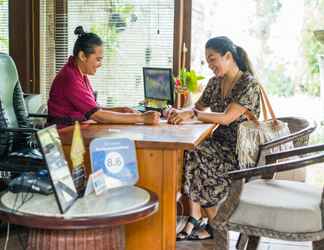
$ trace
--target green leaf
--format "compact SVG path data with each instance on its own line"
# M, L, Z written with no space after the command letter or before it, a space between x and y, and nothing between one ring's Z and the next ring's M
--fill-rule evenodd
M199 74L198 76L194 70L187 71L186 69L181 69L179 73L178 79L180 80L180 87L188 89L191 92L195 92L199 90L199 80L201 80L205 78Z
M195 92L198 91L199 87L199 80L205 79L203 78L205 77L195 74L197 73L193 70L188 71L185 69L181 69L179 74L179 78L181 83L181 87L186 88L191 92Z

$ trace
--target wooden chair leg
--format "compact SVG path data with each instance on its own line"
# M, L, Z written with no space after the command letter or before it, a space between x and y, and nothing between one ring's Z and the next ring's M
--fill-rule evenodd
M323 239L319 241L313 241L312 244L313 250L323 250L324 248L324 239Z
M215 242L215 246L214 250L229 250L228 235L228 231L226 230L220 229L223 225L227 224L228 220L235 210L239 202L240 193L241 193L243 185L243 181L242 180L238 180L233 182L228 195L227 199L221 204L215 217L210 223L214 230L213 230Z
M215 243L214 250L229 250L228 233L227 231L223 230L213 230L213 234Z
M261 237L255 236L248 236L248 242L246 250L257 250L259 244L260 238Z
M239 237L236 244L236 249L239 250L244 250L246 245L248 241L248 236L245 234L240 233Z

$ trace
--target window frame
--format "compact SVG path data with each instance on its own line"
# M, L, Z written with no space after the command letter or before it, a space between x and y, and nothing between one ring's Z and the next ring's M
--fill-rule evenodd
M31 94L40 94L40 83L39 76L40 78L39 47L39 0L9 0L9 53L15 62L18 72L20 83L24 93Z
M40 39L39 35L40 29L40 5L39 0L9 0L9 53L16 63L20 81L24 93L33 94L40 94ZM187 46L186 61L186 68L190 69L191 23L192 0L175 0L174 17L173 63L173 73L177 76L182 59L183 42ZM65 42L68 43L68 38L60 35L57 31L67 30L67 25L63 25L55 18L55 40L59 43ZM62 15L67 14L67 0L55 0L55 17ZM65 52L66 48L56 47L56 52Z
M173 55L173 71L174 75L178 75L182 60L183 52L183 44L187 45L186 46L187 50L185 61L185 67L190 70L191 56L191 28L192 22L191 24L192 14L192 0L175 0L174 27L174 45L173 50L174 48Z

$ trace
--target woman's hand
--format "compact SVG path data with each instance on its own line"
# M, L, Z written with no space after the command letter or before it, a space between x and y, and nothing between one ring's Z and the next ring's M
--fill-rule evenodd
M204 112L196 108L194 108L192 109L193 113L193 117L194 115L197 119L198 121L201 113L202 114Z
M143 114L144 124L149 125L156 125L160 123L160 113L155 111L148 111L144 113Z
M246 116L244 117L250 121L254 121L252 122L258 123L258 121L255 116L251 111L248 110L242 115Z
M192 118L194 114L192 110L187 111L181 110L173 109L168 112L168 118L167 116L168 123L173 124L179 124L184 121Z

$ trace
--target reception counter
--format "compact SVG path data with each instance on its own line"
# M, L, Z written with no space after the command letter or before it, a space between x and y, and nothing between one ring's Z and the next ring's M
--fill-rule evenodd
M126 228L126 250L171 250L176 249L176 192L180 189L184 150L194 148L210 135L215 126L214 124L205 124L197 122L192 122L181 125L170 125L163 121L160 125L156 126L134 125L109 125L87 124L81 125L81 129L87 151L85 158L86 173L91 173L91 168L88 147L91 140L95 138L104 137L126 137L135 141L136 146L139 176L138 186L147 188L157 194L160 204L158 212L152 216L142 221L127 225ZM69 157L73 131L73 127L67 127L59 131L65 153L68 160Z

